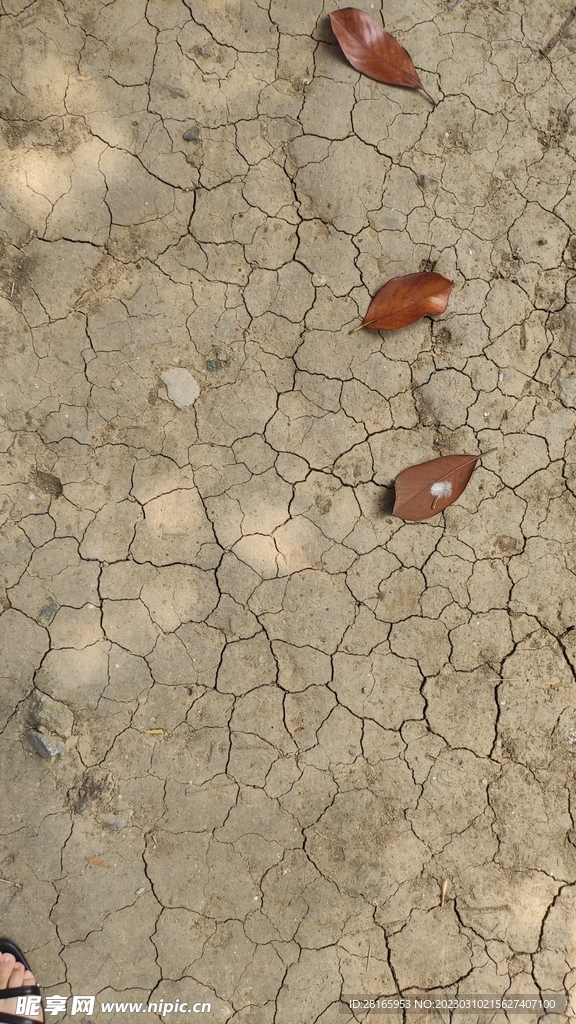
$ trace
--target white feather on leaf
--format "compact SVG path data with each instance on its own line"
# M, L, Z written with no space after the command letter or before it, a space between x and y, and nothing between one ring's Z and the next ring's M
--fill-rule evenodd
M446 480L447 481L437 481L433 483L430 488L430 492L433 497L442 498L450 497L452 493L452 485L450 481Z
M422 520L440 513L455 501L462 493L469 481L472 473L481 456L460 454L440 457L408 468L400 473L395 480L396 498L393 513L407 520Z

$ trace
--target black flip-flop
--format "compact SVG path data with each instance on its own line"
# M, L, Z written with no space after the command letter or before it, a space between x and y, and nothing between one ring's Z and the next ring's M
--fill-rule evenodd
M41 1001L42 1017L29 1017L7 1013L0 1010L0 1024L44 1024L45 1020L44 1007ZM0 1000L14 998L21 996L41 996L40 988L36 985L26 985L21 987L0 989ZM0 938L0 954L9 953L15 957L16 961L22 964L27 971L31 969L23 953L15 943L6 938Z

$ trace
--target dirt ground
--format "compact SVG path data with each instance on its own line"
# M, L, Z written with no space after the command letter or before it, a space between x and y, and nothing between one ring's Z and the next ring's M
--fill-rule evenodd
M431 97L364 79L345 62L329 28L327 0L0 0L2 431L1 779L0 931L20 941L48 995L96 995L94 1014L66 1011L73 1020L141 1020L139 1012L101 1011L101 1000L210 1002L209 1020L239 1024L344 1024L352 1018L341 997L415 992L535 996L576 987L575 680L576 268L576 23L568 22L573 0L387 0L386 5L357 0L408 48ZM489 451L461 498L444 514L421 524L392 516L393 479L402 469L440 454ZM433 268L456 282L447 314L400 331L353 333L375 291L392 276ZM459 1015L461 1021L506 1019L492 1013ZM405 1019L439 1021L437 1013L414 1013Z

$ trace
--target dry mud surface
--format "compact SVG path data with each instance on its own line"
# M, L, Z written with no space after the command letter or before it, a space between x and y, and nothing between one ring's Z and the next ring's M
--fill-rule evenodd
M396 991L533 994L576 986L575 684L576 246L576 24L567 22L572 0L388 0L385 25L408 48L433 99L361 78L340 56L321 0L0 0L1 113L2 539L0 911L1 931L22 943L49 994L97 994L99 999L210 1000L211 1020L241 1024L347 1024L340 995ZM392 481L401 469L441 454L490 450L461 499L442 516L413 525L391 516ZM446 315L399 332L350 334L377 288L391 276L433 268L456 282ZM30 730L61 753L44 759L31 747Z

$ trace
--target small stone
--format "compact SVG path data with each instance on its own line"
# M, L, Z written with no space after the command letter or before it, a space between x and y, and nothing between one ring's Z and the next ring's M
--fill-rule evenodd
M52 698L39 690L35 689L31 694L28 705L28 711L31 724L39 730L44 730L48 733L64 738L70 737L74 721L73 714L65 704Z
M208 372L212 372L216 370L218 368L218 364L217 360L211 359L206 361L206 369Z
M56 756L61 753L65 748L65 743L58 738L45 735L34 730L29 730L27 734L28 739L33 750L41 756L48 759Z
M187 407L193 404L200 395L200 388L196 381L186 368L175 367L165 371L161 374L161 378L166 385L169 399L179 408Z
M185 141L197 141L202 139L201 131L198 127L187 130L184 134L183 137Z
M63 492L63 486L61 480L52 474L38 470L33 473L32 483L41 491L51 495L56 498L60 496Z

